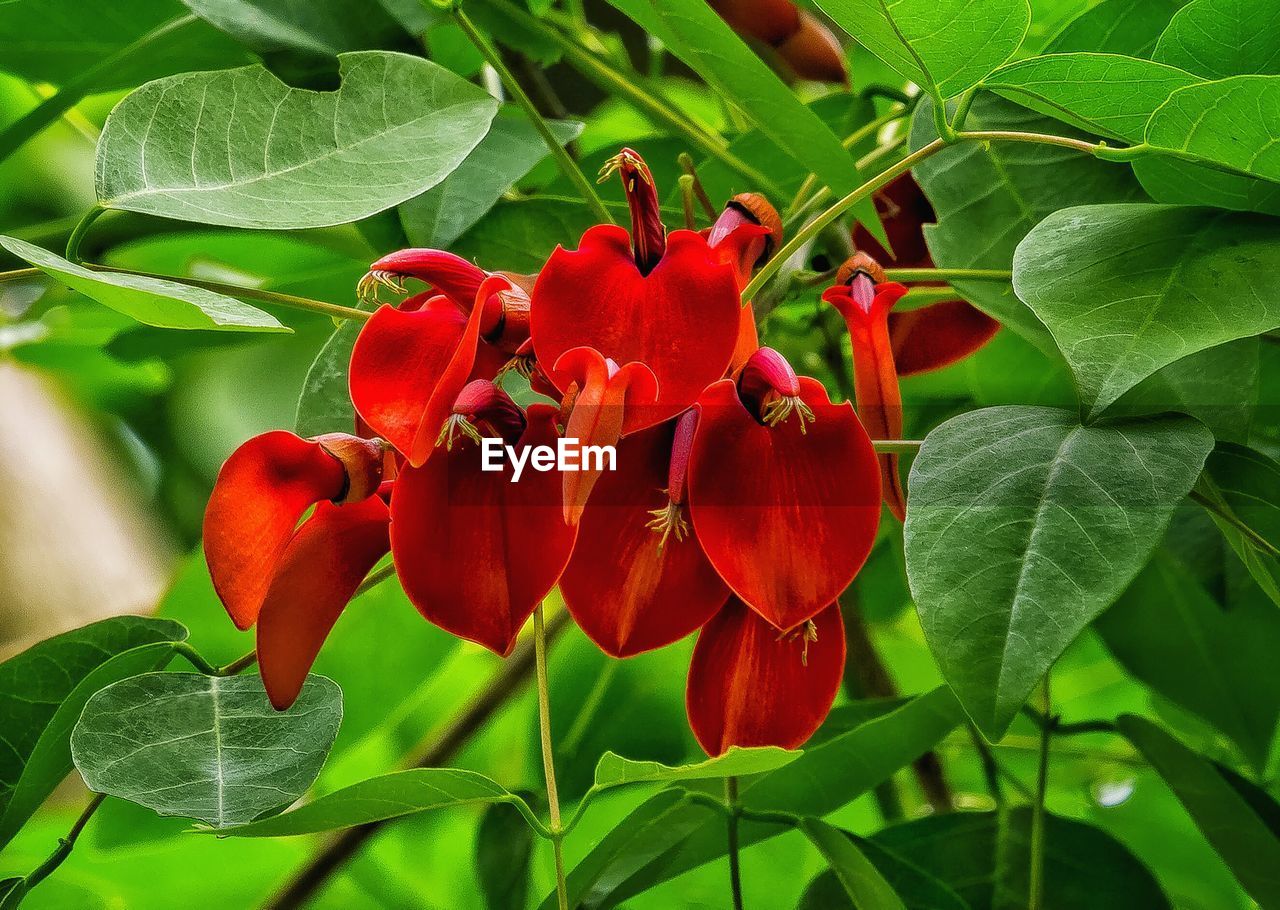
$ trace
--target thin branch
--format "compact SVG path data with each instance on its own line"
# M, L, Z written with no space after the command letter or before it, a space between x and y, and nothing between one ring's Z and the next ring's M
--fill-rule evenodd
M104 794L94 794L92 798L65 837L61 838L52 854L39 866L25 877L24 885L28 892L55 871L70 855L79 836L89 821L106 798Z

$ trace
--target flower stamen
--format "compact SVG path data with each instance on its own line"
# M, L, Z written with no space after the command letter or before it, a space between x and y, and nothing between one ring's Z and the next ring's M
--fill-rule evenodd
M449 416L443 423L435 444L436 448L443 445L451 452L455 441L455 433L459 433L464 437L473 440L477 445L481 444L483 438L479 431L466 415L456 413Z
M673 534L677 542L683 541L689 532L689 526L687 521L683 516L681 504L668 500L666 506L647 511L653 518L646 523L646 527L660 534L658 549L662 550L669 539Z
M801 399L797 396L778 396L765 407L762 417L765 424L771 428L778 426L794 413L798 418L801 434L807 434L806 423L814 422L816 418L811 408Z
M784 632L779 634L777 641L794 641L799 638L802 643L801 660L802 666L807 667L809 649L810 645L818 641L817 625L813 619L808 619L801 626L789 632Z
M403 282L403 278L394 272L382 270L371 270L362 277L357 284L357 295L359 300L372 303L379 303L379 290L384 287L401 297L405 296L409 293Z

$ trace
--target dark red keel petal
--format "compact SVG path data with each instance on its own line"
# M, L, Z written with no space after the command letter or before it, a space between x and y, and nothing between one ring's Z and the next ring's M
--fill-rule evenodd
M840 686L845 662L845 639L839 605L832 604L813 618L812 623L783 634L735 598L731 598L721 611L704 627L695 646L688 677L686 706L692 730L703 749L714 757L734 746L798 748L813 735L828 714Z
M238 628L247 629L255 623L279 561L303 513L316 502L341 498L347 489L347 477L341 462L317 443L284 431L274 431L249 439L230 456L220 471L205 512L203 530L205 555L215 590Z
M848 84L848 68L843 50L832 32L807 10L800 10L799 28L785 41L776 47L778 54L801 79L837 84Z
M481 471L482 450L465 440L451 449L442 448L421 467L406 469L396 481L391 504L391 546L398 574L409 598L427 619L456 636L478 643L504 656L509 653L523 624L559 578L572 552L575 532L562 518L561 473L526 467L519 482L511 482L512 470L505 460L503 471ZM515 447L556 446L555 409L537 404L529 408L527 428Z
M704 624L723 604L729 592L684 524L673 527L665 538L654 526L655 515L665 512L671 501L667 494L675 423L667 423L627 437L617 446L617 470L603 472L581 517L577 545L559 586L575 622L603 651L615 657L627 657L678 641ZM675 520L682 523L686 517L676 514Z
M404 277L411 277L424 282L448 297L459 307L464 309L470 306L487 273L472 263L454 254L440 250L420 248L398 250L372 263L368 274L376 281L380 276L394 284Z
M709 386L697 405L700 415L691 455L688 495L693 529L714 567L735 593L772 624L789 630L831 604L853 579L870 552L879 519L880 486L875 454L868 436L848 403L833 405L819 382L800 376L798 397L814 414L807 424L799 412L771 427L762 424L743 405L731 379Z
M672 231L660 262L645 276L635 264L627 231L614 226L597 226L586 231L576 252L558 248L540 273L532 295L531 331L535 352L540 363L554 365L568 350L587 346L620 364L639 362L649 366L658 380L659 399L646 413L646 427L670 419L691 405L705 386L725 374L737 342L740 319L738 291L732 267L719 261L702 236L687 230Z
M257 632L257 649L260 672L270 701L278 711L292 706L327 636L365 576L389 549L387 505L378 497L372 497L361 502L338 506L322 502L313 514L296 532L283 554L261 610Z
M1001 324L965 301L956 300L937 303L918 309L889 315L889 333L898 376L907 376L943 368L961 360L983 347L999 330Z

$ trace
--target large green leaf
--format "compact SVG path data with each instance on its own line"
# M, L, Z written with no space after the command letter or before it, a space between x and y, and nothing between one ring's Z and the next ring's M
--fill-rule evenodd
M310 0L302 4L294 0L181 0L190 10L260 54L268 55L283 51L299 52L311 56L332 56L349 51L387 48L397 43L407 43L408 35L398 21L380 5L359 0Z
M193 673L149 673L116 683L91 697L70 739L74 762L90 789L146 806L161 815L197 818L219 828L242 824L291 803L306 792L316 778L333 743L341 718L341 690L329 679L310 675L294 705L286 712L273 711L257 674L222 678Z
M855 842L840 830L818 818L805 818L798 827L826 859L849 900L857 910L906 910L906 905Z
M189 14L178 0L119 0L95 6L94 15L86 15L83 0L10 0L0 5L0 69L34 82L69 83L80 79L91 65L116 55L121 55L116 64L98 73L91 90L102 91L133 86L145 81L183 71L244 65L252 58L229 38L195 17L143 46L133 46L146 35Z
M1275 555L1280 549L1280 464L1262 452L1238 444L1220 443L1209 457L1198 489L1214 505L1210 513L1230 545L1259 586L1276 604L1280 606L1280 559Z
M1200 755L1148 720L1134 715L1124 715L1117 721L1120 729L1168 784L1205 837L1226 863L1244 888L1264 908L1280 907L1280 833L1273 821L1280 816L1280 808L1268 794Z
M661 0L608 0L613 5L662 42L777 145L803 164L837 195L847 195L862 182L853 158L826 124L807 107L705 3L672 3ZM858 219L875 232L882 231L872 200L868 198L852 210Z
M1031 819L1031 807L1023 806L1005 812L960 812L917 819L886 828L873 836L872 841L952 887L972 910L1010 910L1027 906ZM1045 817L1043 910L1170 910L1170 903L1150 871L1119 842L1096 827L1048 813Z
M292 89L261 67L182 75L152 82L125 98L108 119L97 148L96 185L100 202L109 207L233 227L284 229L325 226L358 220L394 206L435 186L460 164L485 135L499 105L489 94L430 61L395 53L360 52L341 55L342 87L334 93Z
M1178 90L1154 112L1146 128L1146 143L1154 149L1185 155L1230 168L1242 174L1280 182L1280 154L1275 148L1274 134L1280 130L1280 76L1236 76L1217 81L1195 84Z
M979 728L991 739L1000 739L1034 687L1075 637L1123 592L1157 545L1177 503L1189 492L1213 444L1212 434L1192 418L1167 417L1083 427L1073 413L1050 408L1002 407L970 412L945 422L929 435L911 469L909 506L904 532L908 576L927 640L941 671Z
M452 245L451 250L459 255L480 263L488 270L501 270L532 274L538 272L557 245L576 248L582 235L594 222L592 214L580 200L539 197L499 203L483 218Z
M863 722L849 731L810 748L786 767L742 781L740 796L743 805L758 810L821 816L834 812L931 749L959 723L964 713L952 693L943 686ZM575 887L574 873L570 875L570 898L593 910L611 908L660 883L725 855L724 817L682 797L673 789L659 793L632 814L644 843L643 857L633 857L610 835L579 864L584 882ZM742 844L756 843L782 833L777 825L743 821L740 830ZM545 910L555 907L554 894L542 905ZM622 839L626 822L614 832Z
M1211 80L1249 73L1280 75L1280 12L1271 0L1194 0L1174 15L1160 38L1153 58Z
M1062 53L1080 51L1121 54L1145 58L1150 58L1162 33L1172 18L1184 4L1186 0L1105 0L1068 23L1050 42L1046 53Z
M929 873L873 841L858 837L848 832L842 832L874 865L879 874L902 900L907 910L971 910L968 904L950 887ZM859 910L833 870L826 870L814 878L806 888L796 910Z
M633 761L608 751L600 758L595 771L595 788L602 789L637 783L672 783L682 781L715 779L764 773L778 769L796 760L803 753L773 747L748 749L733 747L723 755L701 762L680 766L669 766L653 761Z
M399 215L406 235L414 246L446 248L484 216L505 192L548 154L547 146L528 120L514 112L505 111L494 120L488 134L449 177L429 191L402 204L399 208ZM550 121L549 126L562 144L571 141L581 132L582 124L571 121Z
M521 802L520 798L489 778L474 772L456 769L420 768L386 774L368 779L336 791L286 813L217 831L219 835L249 837L277 837L336 830L377 821L449 807Z
M13 237L0 236L0 246L69 287L144 324L166 328L236 331L283 332L291 331L270 314L219 293L169 280L87 269L49 251Z
M926 226L926 236L934 262L941 268L1010 269L1018 242L1043 218L1062 207L1081 204L1144 201L1146 197L1129 169L1061 148L1019 143L961 144L923 162L913 172L936 210L938 224ZM1056 348L1040 320L1015 296L1009 283L986 281L956 281L953 285L970 301L1056 358ZM966 124L971 129L1031 131L1081 135L1055 121L993 95L982 92L975 101ZM912 127L911 146L918 149L937 136L928 110L918 111Z
M1280 678L1269 669L1272 655L1280 652L1280 611L1260 596L1221 605L1212 598L1188 566L1168 550L1161 549L1115 605L1098 619L1096 626L1106 644L1128 672L1180 706L1200 716L1232 739L1255 767L1264 767L1280 714Z
M816 0L817 5L850 35L904 76L939 98L947 99L981 82L983 78L1012 57L1021 44L1031 20L1031 10L1027 0L986 0L980 4L967 0Z
M173 655L171 643L187 638L184 626L169 620L124 616L104 620L45 640L0 665L0 846L4 845L72 769L68 737L87 700L100 689L120 679L162 667Z
M1280 222L1255 215L1153 205L1103 205L1065 209L1046 218L1019 245L1014 261L1014 288L1048 328L1071 366L1089 415L1097 416L1126 391L1167 364L1207 348L1274 329L1280 324Z
M1202 80L1176 68L1146 60L1114 54L1088 53L1063 53L1025 59L1001 68L984 80L984 86L1086 130L1136 143L1143 141L1147 124L1153 112L1168 100L1172 93Z

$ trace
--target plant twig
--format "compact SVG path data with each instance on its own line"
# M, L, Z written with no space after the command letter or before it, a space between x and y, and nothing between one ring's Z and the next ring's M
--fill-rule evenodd
M732 904L733 910L744 910L741 878L739 824L740 816L740 808L738 796L738 781L736 777L730 776L725 779L725 802L727 811L727 848Z
M1045 838L1045 800L1048 782L1050 743L1052 736L1052 723L1046 723L1041 728L1038 771L1035 798L1032 808L1029 854L1030 860L1028 887L1028 910L1041 910L1043 903L1043 885ZM1041 688L1041 695L1044 717L1051 715L1050 672L1046 672Z
M564 834L561 818L554 760L554 746L551 727L549 699L549 691L543 606L540 602L533 613L533 630L540 738L557 882L557 894L560 910L569 910L568 898L562 845Z
M58 845L50 856L34 870L25 877L24 886L28 892L55 871L70 855L80 834L106 798L105 794L94 794L87 806L82 812L65 837L59 839Z

